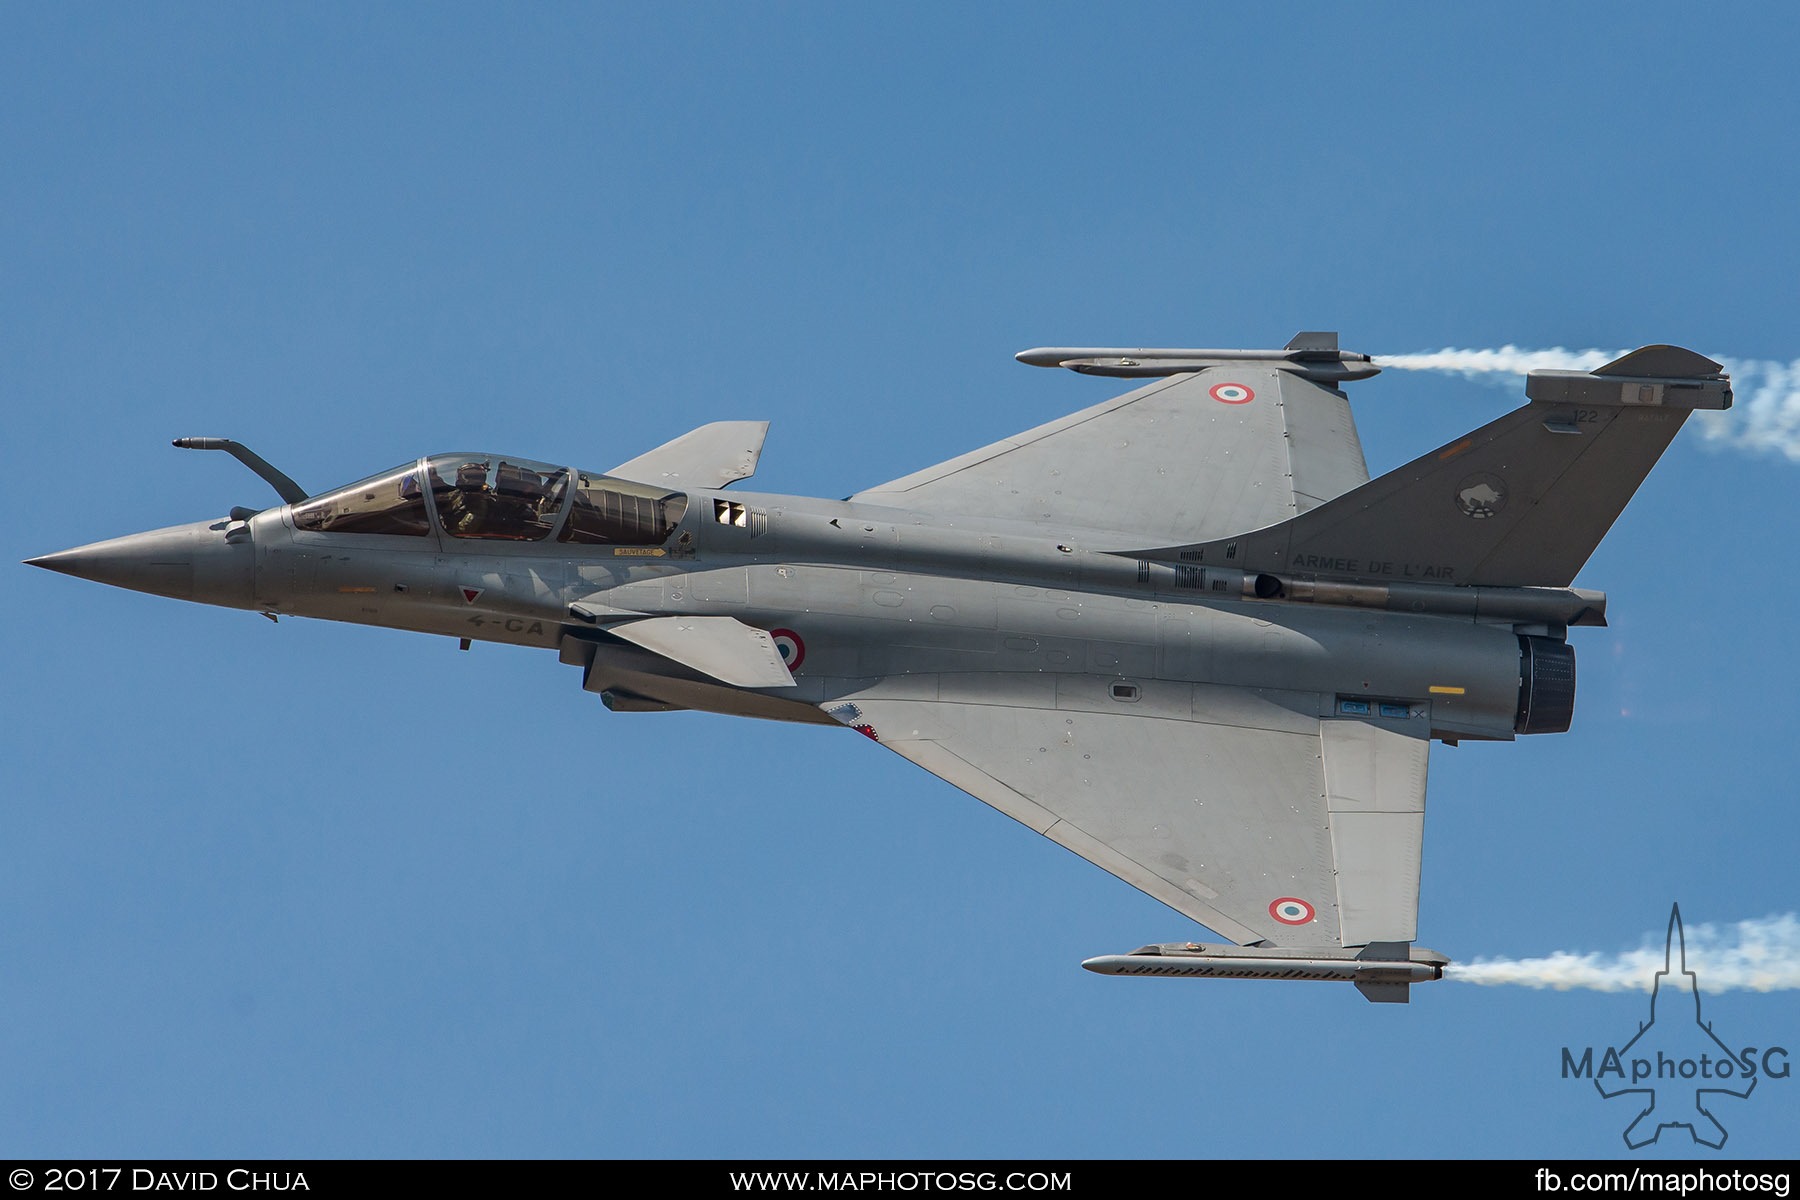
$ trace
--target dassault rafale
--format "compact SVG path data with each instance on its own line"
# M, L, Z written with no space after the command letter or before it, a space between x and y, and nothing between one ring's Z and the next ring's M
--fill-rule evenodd
M1343 386L1379 372L1370 357L1339 350L1336 333L1301 333L1281 350L1042 348L1016 356L1029 365L1149 381L1125 395L838 501L730 489L755 471L767 422L710 423L603 473L491 453L441 453L314 495L231 439L179 438L177 448L229 451L274 487L282 503L28 559L30 565L138 591L279 616L314 617L553 650L615 713L688 710L843 726L865 735L1196 921L1231 944L1165 943L1083 963L1104 974L1349 981L1372 1001L1406 1001L1411 984L1441 977L1449 959L1415 944L1429 744L1567 731L1576 695L1570 627L1605 625L1606 596L1571 584L1692 409L1728 409L1733 393L1720 364L1676 346L1648 345L1594 371L1530 371L1524 406L1371 480Z

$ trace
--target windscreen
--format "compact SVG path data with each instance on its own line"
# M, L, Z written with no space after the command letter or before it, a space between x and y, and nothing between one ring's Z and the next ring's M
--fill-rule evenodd
M296 529L316 532L426 536L431 530L416 464L410 464L307 500L293 507L293 519Z

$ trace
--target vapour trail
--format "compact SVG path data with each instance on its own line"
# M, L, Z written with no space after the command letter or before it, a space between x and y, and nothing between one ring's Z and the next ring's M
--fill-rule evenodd
M1732 376L1735 408L1722 412L1699 410L1694 417L1708 444L1782 456L1800 463L1800 360L1784 362L1711 355ZM1376 363L1387 369L1439 371L1499 384L1511 383L1511 377L1536 369L1591 370L1621 356L1625 350L1547 348L1529 349L1508 344L1495 349L1447 348L1439 351L1376 357Z
M1792 912L1728 924L1690 924L1685 927L1687 968L1696 974L1698 987L1704 994L1733 990L1771 991L1800 989L1800 918ZM1510 985L1556 990L1649 991L1655 974L1665 967L1666 930L1646 934L1638 949L1611 954L1556 951L1544 957L1517 959L1481 959L1448 967L1444 978L1489 986ZM1679 956L1673 969L1680 971Z

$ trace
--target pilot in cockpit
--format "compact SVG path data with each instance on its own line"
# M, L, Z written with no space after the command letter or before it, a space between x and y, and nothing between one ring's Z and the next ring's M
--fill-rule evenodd
M492 493L487 484L485 463L471 460L457 467L455 485L438 492L440 515L447 532L455 536L477 536L483 531L491 515Z

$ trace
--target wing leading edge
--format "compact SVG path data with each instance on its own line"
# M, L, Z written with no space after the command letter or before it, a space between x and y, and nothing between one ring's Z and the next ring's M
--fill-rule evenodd
M1215 364L1185 363L1182 373L851 497L857 501L943 514L968 514L1139 536L1151 545L1225 537L1285 521L1368 481L1368 472L1347 400L1341 391L1312 382L1301 369L1248 360Z

